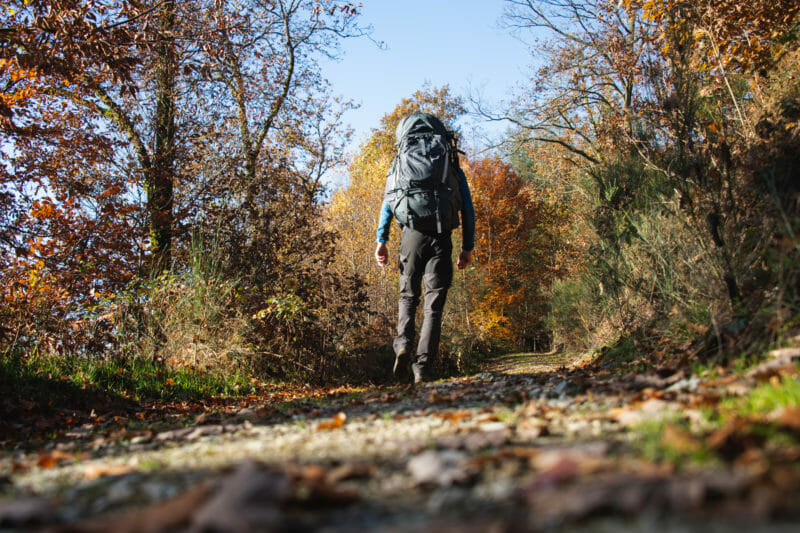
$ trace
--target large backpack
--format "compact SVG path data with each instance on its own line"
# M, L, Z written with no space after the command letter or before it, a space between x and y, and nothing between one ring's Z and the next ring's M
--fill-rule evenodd
M428 113L414 113L401 120L396 130L397 152L391 170L387 176L385 196L392 214L402 226L430 234L442 234L450 231L459 225L459 215L462 204L459 185L461 171L458 164L457 149L453 133L447 130L438 118Z

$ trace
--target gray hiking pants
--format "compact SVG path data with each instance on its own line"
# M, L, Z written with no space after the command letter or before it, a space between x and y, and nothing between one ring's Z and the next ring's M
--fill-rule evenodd
M415 375L425 376L432 361L437 355L440 338L443 311L448 291L453 278L452 245L450 234L437 236L427 235L406 227L402 233L400 248L400 292L398 326L398 334L394 341L395 354L404 349L411 354L415 336L415 316L421 295L421 281L425 282L424 309L424 317L416 352L412 367Z

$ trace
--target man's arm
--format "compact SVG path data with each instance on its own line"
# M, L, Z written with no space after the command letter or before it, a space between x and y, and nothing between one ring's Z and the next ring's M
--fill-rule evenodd
M459 185L459 189L462 200L462 208L461 212L462 224L462 248L457 261L457 269L464 269L472 260L472 252L474 248L475 238L475 213L471 195L464 171L459 169L460 174Z
M388 249L386 244L390 238L392 214L387 201L386 202L385 198L380 210L379 225L376 234L377 242L378 244L375 253L376 260L379 266L385 266L388 262Z
M378 229L376 233L377 243L385 243L389 240L391 229L391 223L393 216L389 207L388 201L385 198L380 209Z

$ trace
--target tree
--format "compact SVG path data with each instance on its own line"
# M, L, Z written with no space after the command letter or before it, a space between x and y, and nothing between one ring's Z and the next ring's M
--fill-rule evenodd
M508 112L490 112L482 102L473 101L477 112L494 120L508 120L520 129L519 140L524 143L536 141L557 144L567 149L573 161L579 164L598 163L606 160L619 142L634 136L636 105L642 91L642 60L647 51L648 28L622 6L605 0L507 0L504 20L507 27L523 38L535 38L531 53L544 64L535 73L528 88Z
M558 252L563 245L559 240L557 231L565 222L563 208L547 202L546 198L524 181L509 165L494 157L467 162L464 169L469 177L478 225L476 236L476 267L484 286L471 317L488 338L508 342L520 347L530 347L538 333L542 332L542 321L546 313L544 292L559 272Z
M735 70L751 72L758 69L771 67L777 59L793 47L792 42L797 40L798 21L800 6L794 0L755 0L745 3L728 0L701 0L693 3L677 0L655 0L644 2L637 0L626 0L625 4L631 12L640 12L643 20L659 25L666 53L671 45L667 36L681 29L692 29L685 37L705 52L696 58L697 62L695 66L702 70L709 69L721 74Z
M68 328L68 323L86 315L75 311L99 300L129 280L136 268L138 252L136 227L139 211L131 201L126 162L115 154L121 147L111 135L87 121L77 106L57 95L71 93L77 100L89 94L83 80L115 85L118 91L129 93L135 90L134 74L139 58L133 53L134 21L149 14L142 6L119 3L60 1L46 3L33 1L7 3L3 11L0 71L3 89L0 98L0 132L5 160L0 169L0 185L4 215L0 229L0 247L5 258L2 265L3 323L16 330L19 341L37 341L42 348L67 348L87 342L87 327Z
M328 94L326 83L319 76L318 56L335 57L340 39L363 35L364 31L356 24L358 9L350 2L294 0L240 2L220 0L206 6L192 22L198 29L197 53L192 59L200 76L193 82L208 95L200 101L215 132L229 151L223 172L210 178L206 184L219 197L226 198L228 205L206 218L233 230L228 236L230 257L238 270L248 276L255 275L261 284L285 274L287 256L298 257L314 253L315 242L310 234L322 190L321 177L334 165L340 163L346 137L337 137L342 111L350 105L339 102ZM301 240L288 246L287 232L307 233L304 245Z
M4 9L0 16L0 72L4 82L0 100L0 111L2 130L5 134L20 135L37 133L41 125L30 105L33 97L40 94L47 82L73 84L87 73L108 75L125 90L134 90L132 72L138 61L128 47L121 47L116 43L131 43L134 39L133 20L147 15L147 10L137 3L69 0L11 0L4 3Z
M232 268L246 264L252 273L269 272L264 290L276 290L277 278L288 278L300 262L324 264L330 240L314 226L320 207L321 177L340 157L345 137L339 137L341 110L318 75L318 54L335 55L339 38L362 33L354 24L358 12L350 3L298 1L232 3L170 0L143 5L118 2L56 2L53 9L34 1L2 14L11 21L1 29L9 38L2 47L4 149L10 161L0 169L0 200L8 204L2 219L1 246L12 255L3 259L4 295L14 295L20 306L42 319L49 312L44 304L57 293L29 291L31 283L60 291L49 323L56 325L87 316L88 310L132 279L141 279L168 266L185 269L190 226L206 229L205 235L218 235L219 224L231 237L226 242ZM34 337L47 331L29 321L25 327ZM27 305L35 292L43 306Z

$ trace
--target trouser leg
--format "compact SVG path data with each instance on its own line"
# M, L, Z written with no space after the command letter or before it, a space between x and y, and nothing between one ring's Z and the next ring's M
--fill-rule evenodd
M452 282L453 272L452 257L452 245L449 235L432 239L431 245L432 253L425 266L424 280L425 284L424 309L424 319L421 329L416 358L412 366L415 376L425 377L432 361L437 355L441 332L443 313L448 290Z
M418 232L407 230L402 233L400 249L400 259L399 263L400 275L399 279L400 289L400 297L398 307L398 316L397 335L394 341L394 350L396 354L403 350L410 354L415 340L415 316L420 299L422 278L424 273L425 264L423 260L424 236Z

